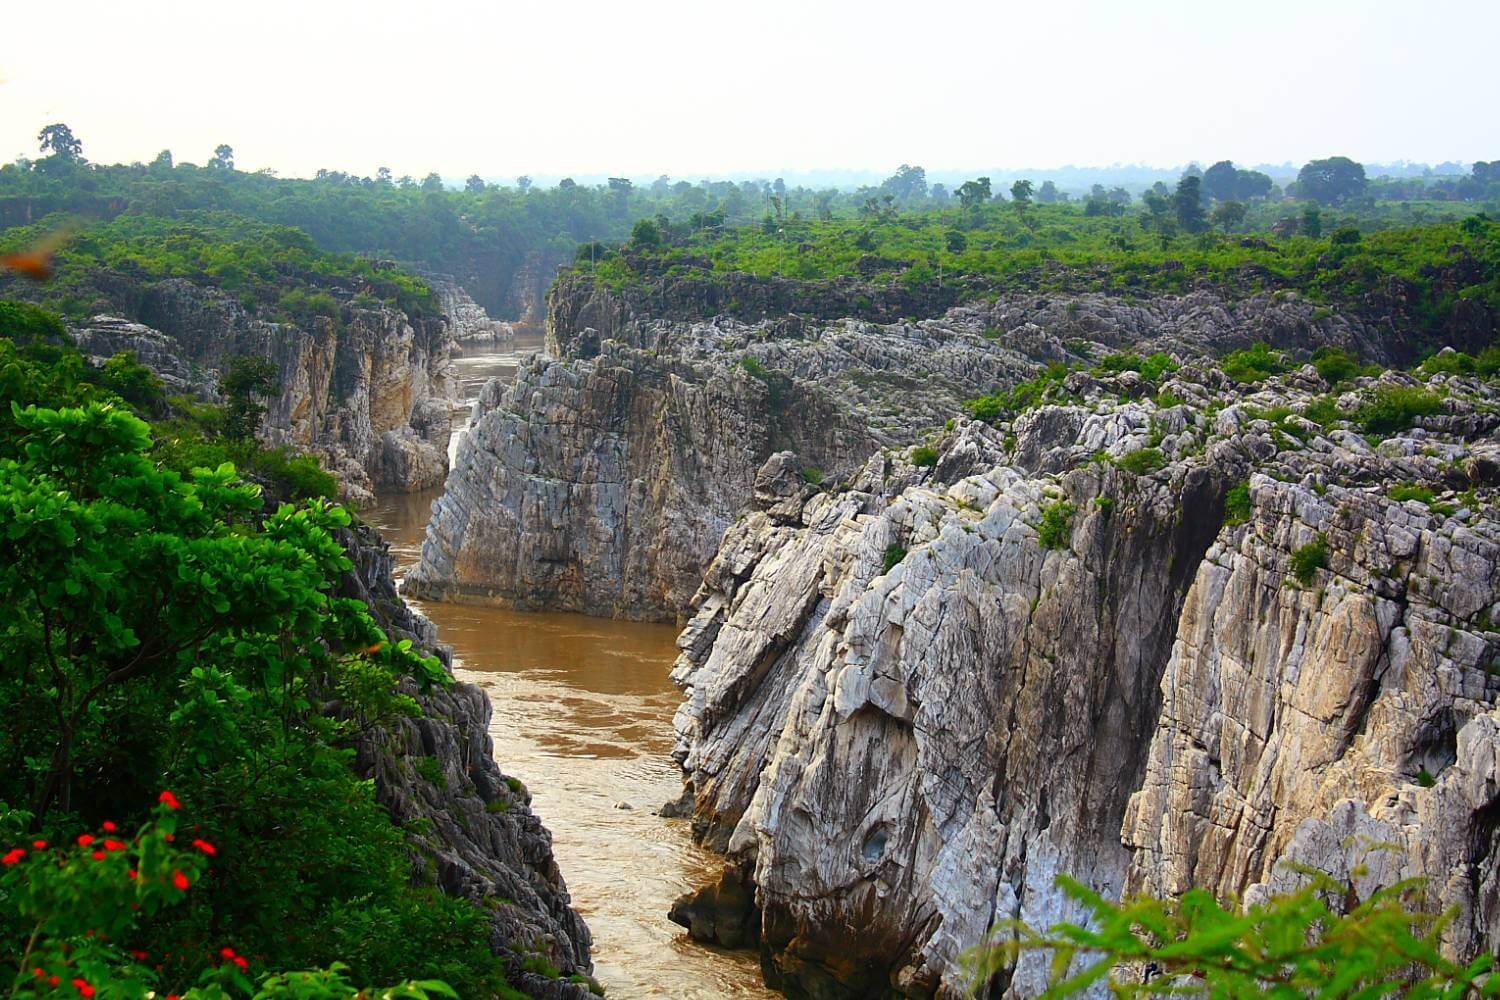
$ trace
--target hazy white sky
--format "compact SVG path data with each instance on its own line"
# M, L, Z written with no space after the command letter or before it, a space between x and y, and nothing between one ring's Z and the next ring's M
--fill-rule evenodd
M70 124L94 161L148 160L162 147L201 163L221 141L234 146L238 167L307 176L321 166L369 175L380 165L419 176L434 169L449 177L620 173L638 177L835 168L889 169L913 161L936 173L978 167L1287 161L1341 153L1366 161L1500 159L1500 88L1494 71L1500 0L1046 0L1042 2L718 0L467 2L144 0L8 0L0 27L0 159L35 154L37 129L55 120Z

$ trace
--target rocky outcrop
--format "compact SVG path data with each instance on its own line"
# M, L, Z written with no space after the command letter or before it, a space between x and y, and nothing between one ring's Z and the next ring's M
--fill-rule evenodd
M530 795L518 779L506 777L495 760L488 729L492 708L481 688L462 682L424 693L409 681L403 692L418 699L422 713L360 738L355 766L374 780L378 799L407 835L418 877L452 895L472 900L489 913L491 948L508 957L510 982L528 995L551 1000L583 1000L591 995L586 984L548 978L524 967L525 958L539 955L567 976L591 971L589 930L570 904L568 892L551 850L551 835L530 808ZM342 539L356 566L345 579L343 596L364 599L393 639L409 639L449 660L430 621L407 606L395 590L389 549L372 529L359 525ZM432 781L431 760L441 766L441 780Z
M459 343L482 342L508 342L514 339L515 331L512 323L491 318L487 313L452 276L425 271L422 276L432 290L440 311L447 318L455 340Z
M1459 907L1447 944L1459 958L1500 943L1494 853L1500 804L1500 683L1484 669L1500 652L1500 516L1484 443L1500 428L1500 392L1471 378L1446 381L1445 413L1375 448L1338 417L1318 424L1296 415L1328 390L1309 367L1262 388L1237 386L1209 368L1185 368L1163 388L1187 405L1131 401L1128 380L1069 378L1080 405L1034 410L999 428L961 422L944 440L935 468L879 454L840 491L810 492L778 472L792 456L767 465L755 511L728 529L681 638L674 678L686 689L676 728L697 831L744 878L740 897L715 886L678 907L681 921L711 940L738 898L753 892L764 965L771 980L802 996L961 995L968 986L958 958L998 921L1017 917L1036 927L1082 917L1053 884L1065 872L1106 894L1205 885L1226 896L1274 891L1295 877L1278 862L1293 858L1345 876L1358 861L1350 832L1399 845L1393 859L1362 875L1361 890L1408 875L1427 876L1432 908ZM1048 958L1033 952L991 988L1021 997L1042 991ZM1387 499L1395 484L1428 483L1437 506ZM1236 483L1249 483L1250 519L1238 525L1225 504ZM1377 385L1366 379L1336 402L1346 418Z
M933 323L878 326L853 321L804 331L800 337L783 337L768 326L728 322L691 324L651 323L636 331L632 344L599 339L589 330L553 335L563 357L531 360L508 389L492 383L480 398L443 497L435 504L420 564L407 578L413 594L669 621L685 610L726 528L750 503L757 470L772 453L791 448L803 458L796 475L818 483L848 478L873 449L904 445L957 412L961 400L1002 379L1015 379L1032 367L1021 355L974 335Z
M70 334L91 363L98 367L119 353L129 353L161 379L168 394L184 394L208 401L219 401L217 374L181 356L182 348L176 341L157 330L123 318L100 314L69 328Z
M255 318L225 293L180 279L166 279L145 289L138 307L140 322L169 337L181 358L215 373L237 354L268 357L279 371L281 392L270 404L259 434L262 440L320 454L353 499L368 499L374 489L417 490L439 484L447 470L448 421L454 390L450 373L451 329L443 319L413 319L395 308L352 298L339 305L338 316L314 316L303 325L271 322Z
M1308 350L1331 343L1384 359L1381 332L1287 293L1234 302L1212 291L1135 302L1103 296L1011 296L949 308L939 318L881 323L853 319L829 322L798 314L749 323L725 315L705 322L659 317L698 312L710 305L666 288L662 305L639 290L619 292L575 272L562 278L549 299L548 349L554 360L524 366L510 392L493 391L480 406L443 500L438 503L413 583L425 595L638 618L681 619L724 530L750 503L756 469L778 449L797 452L809 477L829 483L847 478L874 449L906 447L940 430L968 398L1030 376L1045 362L1095 358L1127 346L1189 357L1238 348L1269 337ZM803 283L744 277L777 308Z

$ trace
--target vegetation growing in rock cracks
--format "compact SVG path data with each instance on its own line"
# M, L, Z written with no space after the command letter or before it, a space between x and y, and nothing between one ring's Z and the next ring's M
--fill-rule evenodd
M1294 550L1291 559L1292 573L1303 586L1311 584L1318 570L1328 566L1329 549L1326 536L1319 534L1315 540Z
M1058 549L1068 546L1071 521L1076 506L1065 500L1060 500L1049 504L1042 509L1042 516L1038 531L1039 541L1043 549Z
M250 482L231 463L198 464L222 445L198 427L191 443L171 435L194 420L158 398L132 404L109 387L121 372L96 369L58 338L58 319L33 307L3 303L0 324L0 595L8 610L0 635L1 754L11 764L0 773L0 834L9 850L0 902L0 964L13 970L15 995L66 994L109 996L337 996L406 979L441 980L465 996L507 995L504 965L488 948L489 925L479 908L416 882L405 836L352 766L354 739L419 709L397 686L403 676L429 688L449 683L441 664L385 632L362 601L341 596L341 579L352 567L338 538L350 515L325 500L268 504L267 491L291 495L283 481ZM166 847L176 803L191 820ZM430 985L397 989L393 996L447 995ZM157 799L163 786L173 789L168 816ZM88 847L61 854L40 844ZM279 970L317 970L309 980ZM231 444L254 458L253 441ZM147 423L156 406L172 415Z

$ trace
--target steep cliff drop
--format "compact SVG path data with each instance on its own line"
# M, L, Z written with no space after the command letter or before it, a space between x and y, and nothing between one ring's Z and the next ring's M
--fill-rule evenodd
M1429 909L1458 908L1446 944L1463 958L1500 943L1495 857L1500 796L1500 681L1492 666L1500 650L1500 524L1494 387L1475 379L1436 377L1445 412L1373 446L1346 424L1372 394L1413 383L1408 375L1361 380L1319 424L1301 415L1327 388L1310 367L1253 390L1206 368L1186 367L1162 388L1174 406L1130 401L1128 383L1070 376L1078 405L1035 409L998 428L961 422L945 437L934 469L877 456L845 491L817 492L783 473L798 461L781 455L765 469L755 511L729 531L699 594L674 675L688 695L676 721L692 810L702 836L730 854L731 879L743 882L770 979L801 995L961 995L968 985L958 959L997 919L1020 918L1037 927L1079 917L1052 884L1068 872L1107 895L1140 889L1177 893L1195 884L1253 899L1296 882L1283 858L1347 875L1373 841L1396 845L1360 887L1424 875ZM735 933L747 917L721 883L681 902L678 917L710 939L725 915ZM1011 996L1034 996L1045 985L1046 956L1031 954L998 985ZM1429 483L1433 502L1390 500L1394 485Z

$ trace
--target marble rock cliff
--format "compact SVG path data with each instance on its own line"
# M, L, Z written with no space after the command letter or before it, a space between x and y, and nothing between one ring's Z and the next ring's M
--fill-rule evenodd
M681 620L724 531L751 503L756 471L773 452L794 450L808 479L844 482L877 449L901 449L940 429L968 398L1027 377L1048 361L1073 360L1128 345L1194 355L1276 337L1311 347L1335 343L1379 354L1377 338L1360 323L1289 296L1263 296L1233 305L1209 292L1130 303L1105 297L1016 296L950 308L935 318L909 321L824 320L794 315L748 322L725 314L706 320L657 317L653 310L690 313L695 303L641 301L573 276L559 281L549 302L549 358L523 367L512 388L487 390L435 513L412 585L429 596L581 611L636 619Z
M1053 886L1064 872L1107 894L1199 886L1252 899L1294 884L1291 859L1346 877L1375 841L1397 845L1372 857L1357 890L1421 875L1432 909L1458 908L1446 945L1460 958L1500 945L1496 863L1500 822L1500 514L1496 508L1500 395L1477 379L1435 379L1445 410L1374 446L1350 426L1363 398L1412 378L1393 374L1332 393L1309 367L1256 389L1189 365L1164 386L1181 404L1126 400L1129 386L1080 374L1068 382L1079 404L1028 411L1000 429L963 421L947 434L934 468L879 454L842 490L818 491L781 473L801 463L788 454L767 463L753 511L729 529L698 593L673 675L686 692L675 724L697 833L729 856L726 880L680 902L675 916L703 939L758 944L771 981L810 996L965 995L959 955L1007 917L1039 927L1081 916ZM1046 957L1032 954L990 986L997 995L1034 996L1045 984ZM1390 499L1392 487L1420 482L1433 501ZM1315 399L1335 400L1335 414L1303 415Z
M256 355L270 359L279 373L281 392L268 402L268 411L258 434L267 443L320 454L354 499L368 499L375 489L416 490L439 484L447 471L447 449L454 392L450 371L453 327L442 318L414 319L394 307L343 302L337 316L316 316L304 324L276 323L254 318L225 293L180 279L165 279L143 290L133 308L139 323L101 315L76 326L73 334L86 351L100 356L131 349L172 388L211 396L218 372L236 355Z

